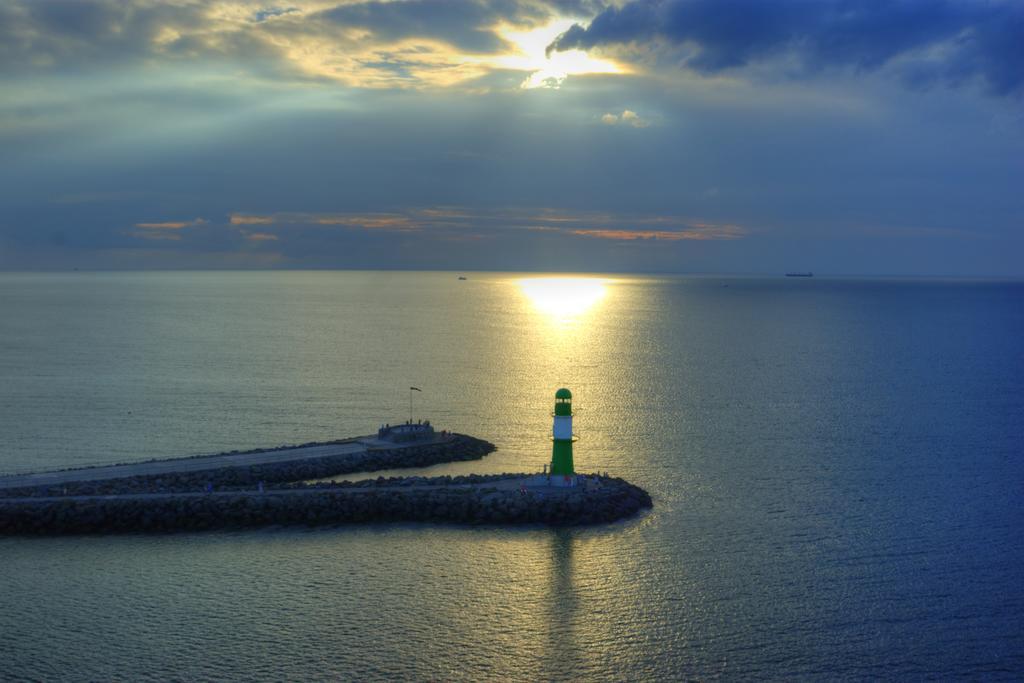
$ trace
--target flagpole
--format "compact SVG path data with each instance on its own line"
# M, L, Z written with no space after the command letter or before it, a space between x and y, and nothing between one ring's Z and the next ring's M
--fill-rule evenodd
M411 386L409 392L410 415L410 424L412 423L413 413L412 400L413 392Z
M409 421L411 425L413 416L413 391L421 392L422 390L417 387L410 386L409 393L410 420Z

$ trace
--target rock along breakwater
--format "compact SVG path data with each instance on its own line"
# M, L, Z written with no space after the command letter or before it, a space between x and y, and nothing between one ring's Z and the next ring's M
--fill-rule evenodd
M320 455L334 445L359 444L356 440L304 444L300 446L265 449L92 468L85 468L33 475L0 477L0 498L25 497L47 497L57 495L117 495L138 493L196 492L212 487L218 490L229 487L255 487L260 481L269 484L326 478L341 474L426 466L443 463L479 459L497 449L492 443L466 435L454 433L425 443L361 447ZM261 456L262 462L253 462L253 456ZM40 477L39 483L26 483Z
M337 475L478 459L495 450L494 444L462 434L428 435L416 442L394 443L368 437L294 446L51 472L0 477L0 535L52 535L94 533L159 532L253 528L271 525L317 525L362 522L437 522L475 524L592 524L625 518L653 505L647 492L623 480L604 476L578 476L578 486L554 486L541 475L519 474L384 478L374 480L304 483Z
M426 478L418 477L292 486L265 490L233 490L196 493L140 493L105 496L73 496L0 499L0 534L35 535L136 532L164 532L252 528L274 525L321 525L360 522L438 522L472 524L531 524L570 525L608 522L628 517L653 504L647 492L621 479L597 476L580 477L581 484L575 487L527 486L537 477L521 474Z

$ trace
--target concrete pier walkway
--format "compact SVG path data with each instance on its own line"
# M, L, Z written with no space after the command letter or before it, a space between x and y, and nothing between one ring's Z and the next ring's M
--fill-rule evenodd
M375 449L399 450L451 442L454 438L452 434L443 435L437 434L432 437L403 442L382 441L375 436L355 437L334 443L299 446L250 452L228 453L92 467L80 469L0 476L0 489L46 486L61 486L65 484L128 478L140 476L156 476L199 472L229 468L302 461L320 458L348 455L356 459Z

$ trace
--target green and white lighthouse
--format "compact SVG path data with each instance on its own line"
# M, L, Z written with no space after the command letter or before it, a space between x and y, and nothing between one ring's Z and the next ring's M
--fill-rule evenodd
M573 446L574 438L572 428L572 394L568 388L560 388L555 395L555 406L553 416L553 447L550 471L551 476L574 477Z

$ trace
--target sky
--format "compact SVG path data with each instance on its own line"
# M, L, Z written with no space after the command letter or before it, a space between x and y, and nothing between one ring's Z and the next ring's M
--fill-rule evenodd
M823 274L1024 277L1024 2L1017 0L437 0L268 2L144 0L0 0L0 270L349 268L770 274L796 270Z

